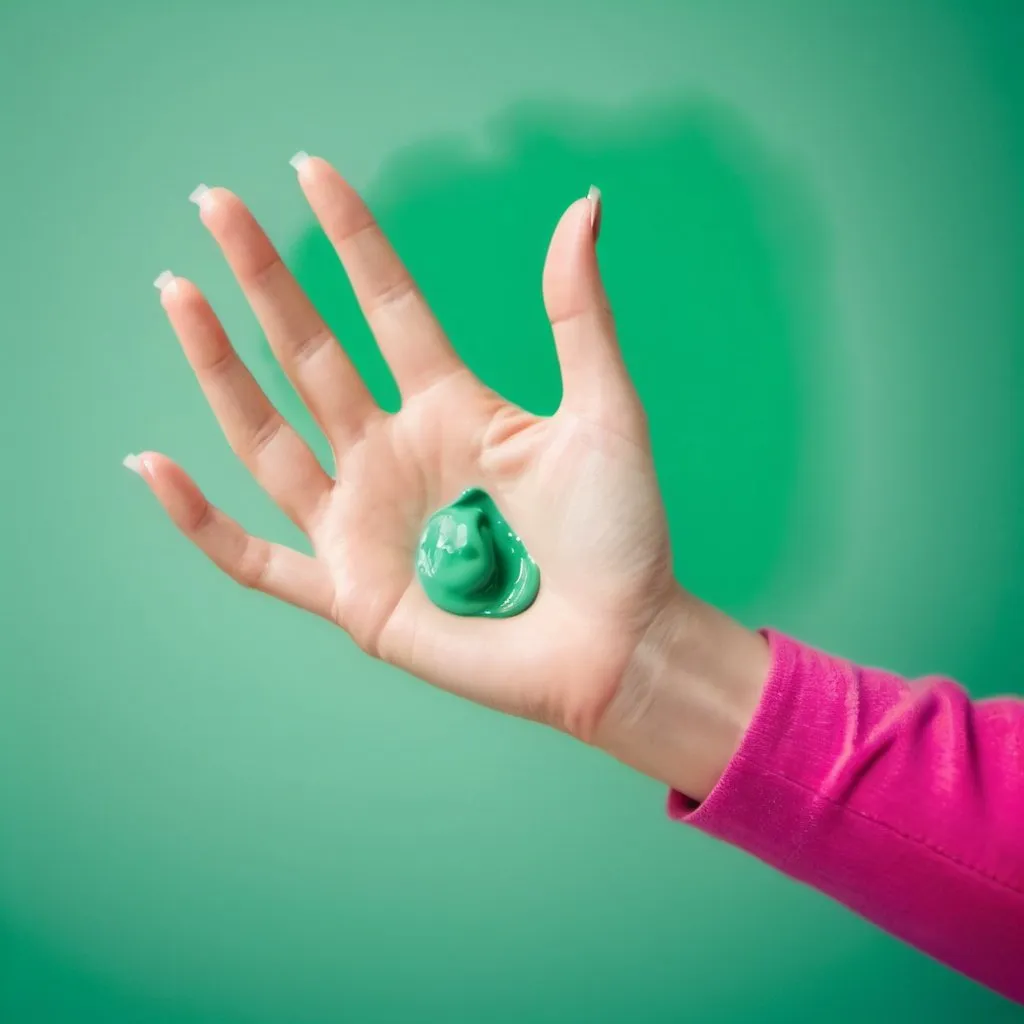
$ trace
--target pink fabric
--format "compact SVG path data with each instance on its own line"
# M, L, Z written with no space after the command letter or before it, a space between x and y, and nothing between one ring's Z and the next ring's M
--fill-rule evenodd
M698 807L678 792L669 796L669 813L675 818L745 850L792 877L813 886L911 944L1012 999L1024 1003L1024 700L997 699L972 702L958 684L937 677L911 681L823 654L772 631L765 631L773 651L772 669L759 708L735 756L710 796Z

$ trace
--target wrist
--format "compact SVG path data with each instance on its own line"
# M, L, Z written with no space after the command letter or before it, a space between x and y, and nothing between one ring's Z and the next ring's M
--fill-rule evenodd
M698 801L706 798L736 751L758 705L770 667L771 655L765 638L677 588L646 630L595 732L594 744L623 762Z

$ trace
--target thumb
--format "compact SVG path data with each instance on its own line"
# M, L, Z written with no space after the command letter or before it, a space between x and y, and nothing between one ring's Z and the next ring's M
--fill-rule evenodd
M600 191L592 186L588 195L574 202L561 217L551 241L544 268L543 291L545 305L552 327L561 372L563 393L560 409L626 432L638 422L639 403L622 359L612 314L601 278L596 253L596 243L601 224L602 200Z

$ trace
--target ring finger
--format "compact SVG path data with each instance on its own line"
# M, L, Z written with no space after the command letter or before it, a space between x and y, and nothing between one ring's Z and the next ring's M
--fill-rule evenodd
M189 362L232 449L279 507L307 534L328 497L333 483L303 440L273 406L233 348L210 305L195 284L167 273L158 278L162 303Z

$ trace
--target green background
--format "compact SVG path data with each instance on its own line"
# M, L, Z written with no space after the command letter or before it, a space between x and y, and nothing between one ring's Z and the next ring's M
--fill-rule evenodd
M755 861L664 819L662 787L557 734L460 703L363 657L338 630L234 587L179 538L120 457L147 447L168 452L252 530L293 541L291 530L230 456L166 325L150 281L167 266L200 282L272 395L306 427L187 194L200 181L237 190L265 223L386 402L396 395L286 163L297 148L328 157L367 195L471 365L490 382L539 412L554 408L560 385L538 287L548 237L562 209L594 181L606 194L602 257L628 360L649 409L682 581L749 624L772 624L828 650L914 674L949 672L980 694L1022 689L1024 590L1024 14L1018 2L602 2L64 3L5 2L0 8L3 353L2 656L0 663L0 1021L144 1022L843 1020L1022 1020L1024 1013Z

